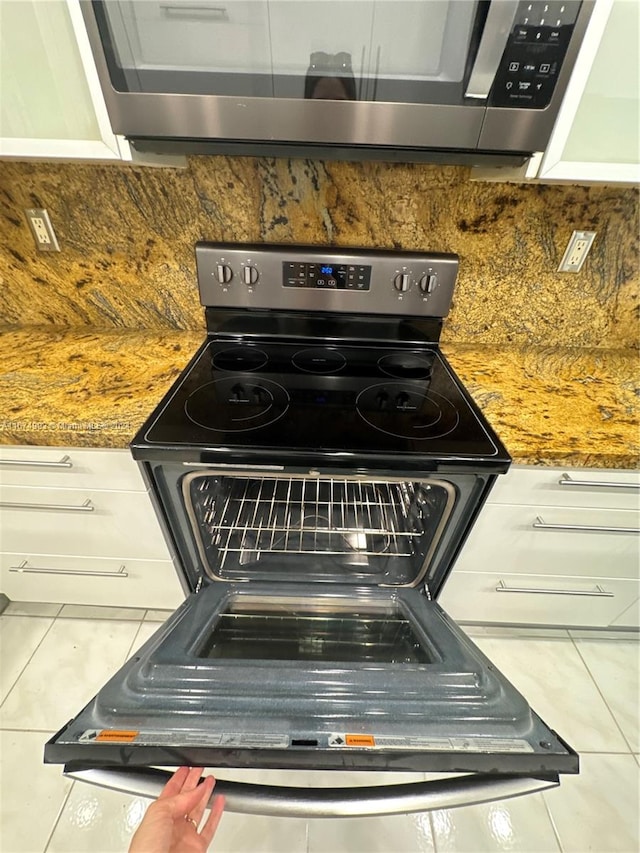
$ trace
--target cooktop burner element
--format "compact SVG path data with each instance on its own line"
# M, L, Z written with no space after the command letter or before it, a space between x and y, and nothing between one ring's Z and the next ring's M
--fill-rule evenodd
M437 439L447 435L455 429L459 422L459 416L455 407L446 397L425 387L424 383L414 383L389 382L372 385L361 391L356 400L356 410L365 422L376 429L395 437L419 440Z
M403 379L425 379L429 377L431 373L433 359L429 360L425 355L418 354L410 352L406 353L400 352L396 352L381 357L378 361L378 365L381 371L390 376Z
M185 404L185 413L194 423L206 429L221 432L244 432L265 427L273 423L286 413L289 403L289 396L283 386L263 377L244 376L240 374L220 379L201 386L188 397Z
M326 348L305 348L295 353L292 358L292 362L295 367L304 372L316 374L333 374L343 369L346 364L346 358L339 351Z
M245 345L226 348L220 351L213 356L212 362L214 367L218 369L231 372L244 371L252 371L257 370L263 367L267 364L268 358L267 354L261 349L257 347Z

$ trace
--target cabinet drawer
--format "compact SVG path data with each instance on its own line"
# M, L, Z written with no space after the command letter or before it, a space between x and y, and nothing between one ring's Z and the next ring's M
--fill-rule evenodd
M8 485L77 488L90 486L94 489L105 489L146 491L146 487L136 463L127 450L86 450L74 448L34 448L1 446L0 451L0 483Z
M636 471L621 471L617 470L523 467L513 466L506 475L499 477L488 498L489 503L524 504L614 508L636 510L640 509L640 473Z
M176 608L184 597L173 563L168 560L139 560L31 554L4 554L0 555L0 590L12 600L154 608Z
M510 573L576 575L637 578L639 570L640 520L638 513L628 510L606 509L583 509L574 507L486 504L458 560L454 571L483 572L489 567Z
M633 604L640 591L640 584L635 580L538 575L495 573L474 573L454 570L438 600L441 606L456 620L475 622L497 622L547 625L604 627L609 625L629 607Z
M124 492L98 491L91 489L53 489L4 486L0 488L0 517L2 550L15 553L29 552L36 553L90 555L139 559L170 559L168 552L148 495L141 492Z

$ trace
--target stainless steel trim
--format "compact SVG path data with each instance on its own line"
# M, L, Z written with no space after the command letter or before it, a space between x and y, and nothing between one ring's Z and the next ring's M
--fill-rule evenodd
M92 512L96 510L90 498L87 498L82 505L45 504L35 503L0 501L0 508L11 509L21 509L50 511L81 512Z
M580 480L574 479L567 473L563 473L557 482L561 486L593 488L625 489L640 490L640 483L633 483L609 481L602 481Z
M606 591L600 584L596 584L594 591L549 589L517 587L508 587L501 579L495 589L496 592L522 593L541 594L582 596L593 597L603 597L614 598L614 593Z
M508 40L520 0L493 0L490 5L485 25L473 68L467 86L465 96L478 99L486 99L492 87L496 72Z
M360 817L411 813L459 807L519 796L556 787L560 784L557 775L534 777L469 774L462 776L425 782L367 787L298 788L241 783L217 779L214 793L225 796L225 809L230 812L271 816L314 818ZM65 771L64 775L69 778L137 796L156 798L170 776L169 772L151 769L133 771L110 769L97 769Z
M92 571L78 570L59 568L59 569L44 567L29 567L26 559L18 566L10 566L8 571L22 573L47 574L69 575L98 577L125 578L130 574L126 571L126 567L123 563L118 571L111 572L103 571Z
M537 516L532 525L533 529L582 532L612 533L629 534L640 534L640 528L628 527L605 526L570 524L556 524L544 522L543 517Z
M443 488L448 493L444 510L428 547L421 570L411 584L400 584L396 586L416 587L420 585L428 570L431 559L437 548L455 504L455 490L451 483L438 479L427 479L420 477L415 480L420 483L426 482ZM199 471L195 470L184 476L181 484L183 499L200 558L206 574L213 580L223 580L210 564L203 539L203 533L195 512L190 492L190 485L193 479L208 474L207 470ZM361 475L340 478L341 480L356 483L391 483L405 484L412 479L407 477L369 477ZM313 478L313 483L317 483L319 474L311 472L307 474L286 472L269 474L271 479L307 480ZM215 471L224 476L242 478L248 476L230 469ZM381 584L381 586L394 586L387 584ZM327 475L326 480L333 479Z
M23 466L43 468L60 468L69 469L73 467L73 464L69 456L65 454L58 462L52 461L9 459L0 459L0 465L8 465Z

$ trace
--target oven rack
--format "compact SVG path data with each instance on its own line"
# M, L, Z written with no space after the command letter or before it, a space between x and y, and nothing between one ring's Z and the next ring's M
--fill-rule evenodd
M423 532L421 506L410 483L359 481L337 478L217 478L203 477L192 483L191 497L206 534L206 543L217 550L222 566L229 554L240 554L240 563L252 562L262 554L306 554L376 556L382 555L410 557L414 554L413 540Z

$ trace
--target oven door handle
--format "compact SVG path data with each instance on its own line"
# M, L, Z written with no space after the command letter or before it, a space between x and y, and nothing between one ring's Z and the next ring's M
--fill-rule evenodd
M215 793L224 795L226 811L257 815L310 818L362 817L381 815L391 815L451 808L483 803L532 793L559 786L558 775L523 776L488 774L469 774L432 781L368 787L302 788L242 783L217 779ZM156 798L171 774L167 771L154 768L129 770L112 768L77 770L64 768L66 777L136 796Z

